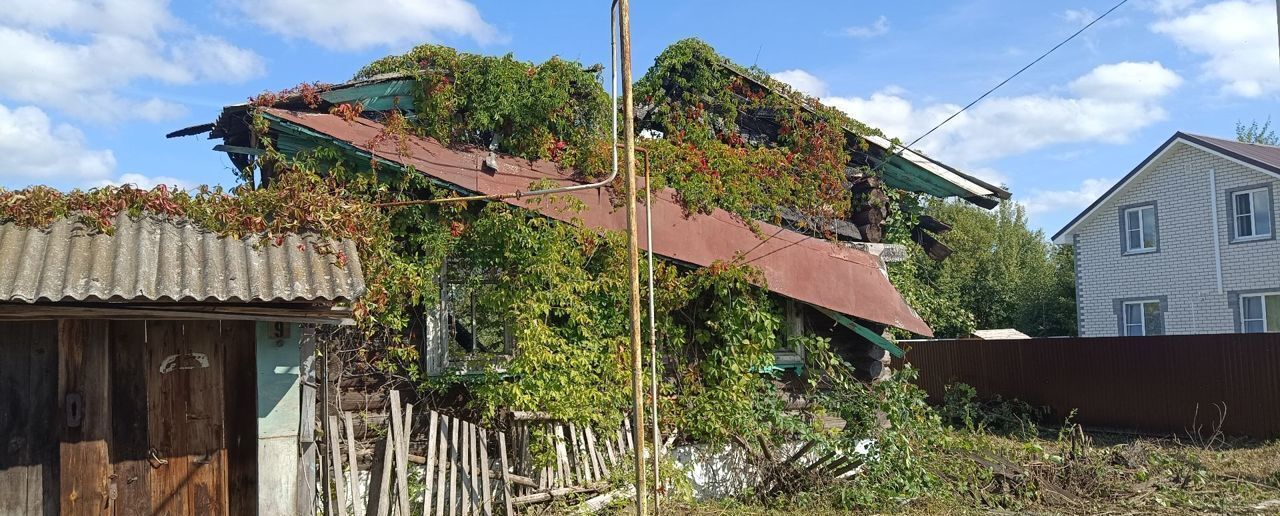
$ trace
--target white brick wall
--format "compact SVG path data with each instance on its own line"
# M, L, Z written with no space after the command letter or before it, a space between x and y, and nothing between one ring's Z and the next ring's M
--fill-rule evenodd
M1079 335L1089 337L1118 335L1120 325L1113 305L1116 299L1167 296L1165 324L1167 334L1228 333L1236 331L1236 317L1227 296L1230 291L1269 288L1280 290L1280 239L1229 244L1227 191L1242 187L1270 183L1272 190L1273 235L1280 206L1280 179L1178 141L1163 156L1099 207L1077 227L1075 238ZM1123 256L1119 207L1150 202L1157 203L1159 252ZM1215 270L1209 170L1215 170L1218 219L1217 233L1222 257L1223 290L1219 293Z

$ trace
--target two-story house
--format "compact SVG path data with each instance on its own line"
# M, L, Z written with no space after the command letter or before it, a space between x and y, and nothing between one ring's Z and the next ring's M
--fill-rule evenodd
M1083 337L1248 332L1280 332L1280 241L1276 237L1280 204L1280 147L1247 143L1177 132L1053 237L1055 243L1074 246L1075 259L1078 333Z

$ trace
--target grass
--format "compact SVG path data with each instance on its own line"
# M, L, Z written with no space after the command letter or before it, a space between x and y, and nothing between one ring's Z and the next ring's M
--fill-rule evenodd
M1044 432L1033 438L1006 436L965 429L948 429L947 449L933 450L931 470L938 474L939 484L926 495L867 507L849 506L850 492L859 489L858 480L837 481L812 491L766 501L723 500L711 502L671 503L663 513L702 515L874 514L1280 514L1280 441L1214 440L1208 445L1191 443L1188 439L1139 437L1125 434L1086 432L1070 425L1049 436Z

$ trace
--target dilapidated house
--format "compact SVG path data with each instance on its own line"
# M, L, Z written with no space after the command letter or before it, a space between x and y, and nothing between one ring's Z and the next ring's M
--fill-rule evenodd
M0 514L302 514L310 509L314 491L314 326L338 323L351 317L349 303L365 291L358 257L349 242L330 241L306 234L273 238L220 236L186 220L120 213L111 220L109 234L71 215L44 227L26 227L10 222L0 226ZM340 266L334 251L349 253L353 258Z

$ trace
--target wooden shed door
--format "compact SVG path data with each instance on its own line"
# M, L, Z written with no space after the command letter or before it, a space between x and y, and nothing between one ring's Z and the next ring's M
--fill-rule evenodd
M184 321L180 322L152 322L147 324L146 377L148 432L147 460L150 471L151 508L154 514L188 515L227 514L227 462L224 426L223 343L218 322Z

